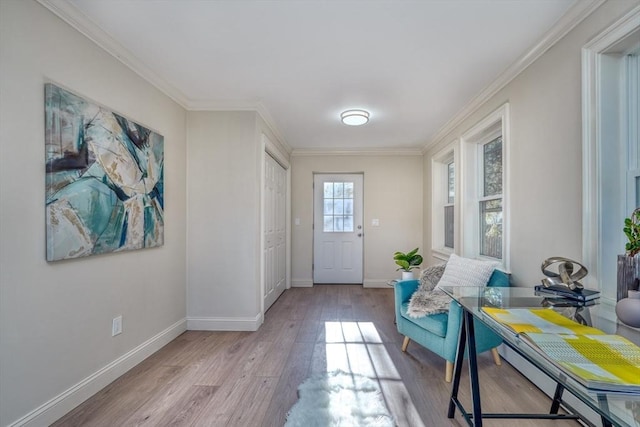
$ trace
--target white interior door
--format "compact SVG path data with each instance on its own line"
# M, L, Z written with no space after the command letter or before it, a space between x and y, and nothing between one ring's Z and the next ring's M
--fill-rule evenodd
M314 179L314 260L313 277L314 283L350 284L363 282L363 174L315 174Z
M265 157L264 232L264 280L265 284L264 291L264 308L265 312L285 290L286 282L286 172L284 168L268 154Z

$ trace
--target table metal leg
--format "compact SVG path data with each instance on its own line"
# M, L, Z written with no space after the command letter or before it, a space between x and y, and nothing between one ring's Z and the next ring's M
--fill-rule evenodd
M554 395L551 408L550 410L550 414L558 414L559 409L562 402L562 395L564 390L564 386L559 383L557 383L556 389Z
M602 394L598 394L598 401L600 408L606 412L609 412L609 408L608 401L606 395ZM612 423L603 416L601 416L602 423L603 427L612 427Z
M454 418L459 386L463 364L466 341L466 330L464 324L464 317L463 319L463 323L460 328L458 340L458 345L454 367L451 396L449 403L448 414L448 418Z
M469 312L465 310L464 313L464 325L467 331L468 358L469 360L469 370L471 387L472 401L473 406L472 410L473 418L473 425L476 427L482 427L482 416L480 395L478 371L476 347L475 342L475 335L474 330L473 315Z

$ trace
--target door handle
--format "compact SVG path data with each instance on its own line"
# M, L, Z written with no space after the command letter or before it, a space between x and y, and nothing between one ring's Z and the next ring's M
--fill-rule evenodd
M358 237L362 237L362 233L358 233L357 235Z

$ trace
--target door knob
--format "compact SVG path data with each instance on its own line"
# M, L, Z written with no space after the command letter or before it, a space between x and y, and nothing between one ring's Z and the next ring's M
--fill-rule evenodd
M362 233L358 233L357 235L358 237L362 237Z

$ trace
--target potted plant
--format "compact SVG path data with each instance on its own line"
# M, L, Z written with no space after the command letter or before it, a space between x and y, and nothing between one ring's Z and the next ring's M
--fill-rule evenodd
M399 267L396 271L402 271L402 280L406 280L413 279L413 269L419 268L420 265L423 261L423 257L417 253L420 248L416 248L408 253L395 252L393 259Z
M640 276L640 208L638 208L633 211L630 218L625 218L623 231L629 241L625 244L626 254L622 255L618 255L617 298L618 301L624 298L627 298L629 290L638 290L638 284Z

